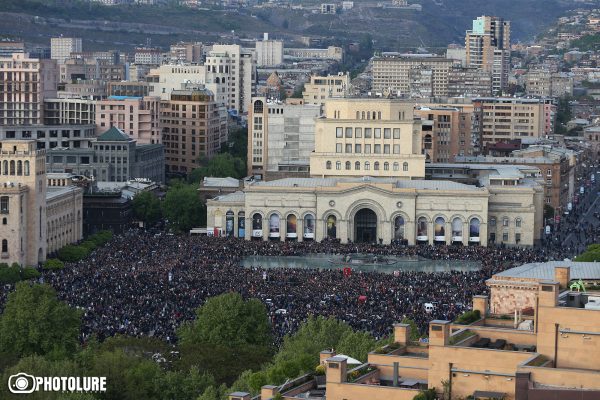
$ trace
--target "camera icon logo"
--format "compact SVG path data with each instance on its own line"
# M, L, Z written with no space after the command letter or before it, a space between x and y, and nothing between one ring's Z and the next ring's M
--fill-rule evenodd
M8 381L8 385L10 392L17 394L27 394L31 393L36 390L36 381L34 376L24 373L18 373L9 377Z

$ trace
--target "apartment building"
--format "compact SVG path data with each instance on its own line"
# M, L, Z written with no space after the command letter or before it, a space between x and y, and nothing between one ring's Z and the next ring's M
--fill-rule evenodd
M160 124L160 98L156 96L139 97L117 96L112 96L104 100L98 101L96 105L96 120L97 132L103 132L112 127L116 127L127 134L141 144L158 144L162 143Z
M55 98L57 93L57 68L55 60L29 58L28 54L16 53L9 57L0 59L0 125L31 125L43 123L43 106L45 98Z
M472 112L453 107L419 106L415 108L415 116L421 119L422 133L422 151L425 156L426 162L445 163L454 162L457 156L473 155L472 140Z
M312 75L309 81L305 83L303 93L302 92L304 104L324 105L328 99L335 98L345 97L348 93L350 89L350 77L348 73L340 73L336 75L330 75L324 76Z
M482 142L482 147L489 143L504 141L526 137L533 137L538 138L550 133L553 126L554 111L555 107L551 99L521 98L503 98L479 98L473 100L474 110L479 124L477 128Z
M315 139L315 120L320 116L320 106L312 104L305 104L302 100L290 99L285 102L271 101L264 97L254 97L252 101L252 105L248 117L249 124L248 139L248 175L268 180L291 176L309 176L310 156L314 149Z
M70 57L72 52L82 52L82 38L56 37L58 38L51 38L51 44L50 49L51 55L51 59L56 60L58 64L62 64Z
M149 86L149 96L160 96L161 101L169 100L172 91L182 89L186 84L197 85L206 83L205 77L206 73L204 65L162 65L159 67L151 70L146 77L146 81Z
M243 49L238 45L213 45L211 50L206 57L205 70L205 86L213 93L215 101L219 104L223 104L230 110L236 110L240 113L247 113L251 99L256 89L256 67L252 53Z
M107 96L123 96L140 97L150 96L150 86L148 82L140 82L125 81L121 82L107 82Z
M134 54L134 64L151 65L160 65L162 61L162 51L157 48L148 48L145 47L141 48L136 48Z
M444 97L448 95L448 77L453 65L453 61L446 58L430 56L414 55L404 55L393 53L383 54L385 55L373 58L373 82L372 87L373 91L381 93L388 93L399 96L408 97L414 92L422 93L424 85L422 79L414 79L415 70L421 72L420 75L426 74L430 76L431 87L430 92L433 97Z
M269 40L269 33L264 33L263 41L257 40L255 45L256 61L256 66L259 67L275 66L283 64L283 51L284 45L282 40Z
M24 42L10 41L6 41L2 40L4 41L0 41L0 58L11 58L13 53L18 53L25 54L25 46Z
M548 97L556 97L571 96L573 93L573 85L574 81L572 75L567 73L559 73L551 72L548 70L529 70L525 76L525 81L526 93L531 96Z
M77 98L58 98L56 99L46 99L44 102L44 125L85 125L96 124L96 100Z
M202 87L197 87L179 90L172 90L169 101L161 101L160 110L160 119L162 130L162 137L165 148L165 162L168 173L175 173L186 174L199 167L199 159L204 158L209 159L219 151L222 144L226 142L228 137L227 114L225 106L217 103L212 92Z
M329 46L326 48L284 48L284 58L290 60L331 60L341 62L344 58L344 51L342 47L333 46Z
M202 49L203 45L199 42L179 42L170 46L169 55L169 64L179 64L200 63L202 60Z
M95 136L95 124L89 124L87 125L38 125L0 126L0 140L35 140L37 143L37 149L48 149L60 147L63 148L88 148L90 142Z
M448 97L465 97L469 98L480 97L488 97L492 96L492 74L477 68L470 67L466 68L452 68L449 73L448 78Z

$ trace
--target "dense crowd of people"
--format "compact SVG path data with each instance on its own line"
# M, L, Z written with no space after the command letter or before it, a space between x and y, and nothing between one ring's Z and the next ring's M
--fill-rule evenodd
M393 323L407 317L414 320L423 331L432 318L452 319L469 307L473 295L486 293L485 279L497 272L522 263L562 258L565 254L560 248L551 249L491 248L483 247L372 245L366 244L342 244L335 242L260 242L196 236L181 236L133 230L117 237L107 245L94 251L90 257L56 272L45 272L41 279L55 287L60 298L83 311L83 341L94 332L100 339L117 334L157 336L173 343L177 328L183 322L194 318L196 309L209 297L232 291L260 299L267 307L277 342L285 335L293 332L309 314L331 316L347 322L354 328L368 331L378 338L390 332ZM352 272L348 277L341 269L323 270L295 268L266 269L240 266L243 257L253 255L287 256L292 255L309 255L316 253L340 254L359 253L402 256L418 256L433 260L473 260L481 263L481 269L476 271L435 273L400 271L394 274ZM424 302L433 302L438 306L432 314L425 313Z

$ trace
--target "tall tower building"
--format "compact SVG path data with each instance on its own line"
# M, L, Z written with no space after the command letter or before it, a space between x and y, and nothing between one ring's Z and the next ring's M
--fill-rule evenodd
M465 40L466 46L466 66L481 69L488 73L492 74L492 89L494 94L499 95L506 87L508 83L508 75L510 64L510 22L499 17L483 16L473 20L472 29L467 31Z
M47 250L47 232L46 199L47 184L45 166L46 150L37 150L37 144L35 140L5 140L0 143L0 217L2 221L0 228L0 262L9 263L17 262L22 265L36 265L39 261L44 261Z
M258 67L269 66L274 66L279 65L283 63L283 41L279 40L269 40L269 36L268 33L264 33L264 37L262 41L256 41L256 63Z
M71 53L76 52L82 52L82 38L77 38L60 37L56 38L51 38L51 59L57 60L58 63L61 64L70 57Z
M26 54L15 53L10 57L0 59L0 125L30 125L43 124L43 111L44 99L57 97L57 68L55 60L48 60L31 58Z

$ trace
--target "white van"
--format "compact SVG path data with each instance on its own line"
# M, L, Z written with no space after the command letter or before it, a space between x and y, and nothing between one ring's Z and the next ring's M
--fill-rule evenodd
M435 310L435 306L431 303L424 303L424 308L427 313L431 313Z

